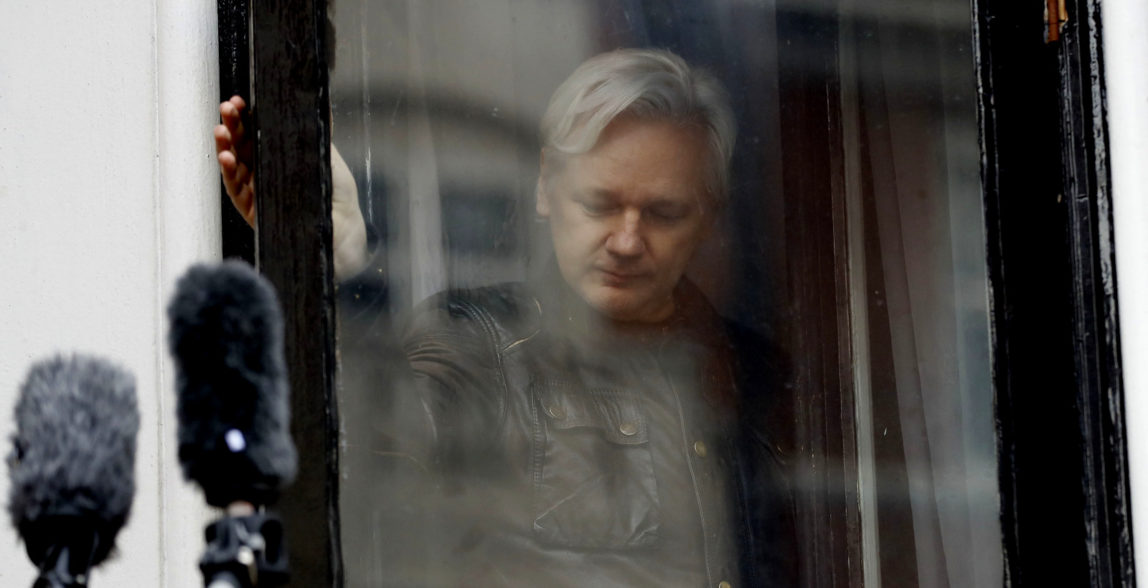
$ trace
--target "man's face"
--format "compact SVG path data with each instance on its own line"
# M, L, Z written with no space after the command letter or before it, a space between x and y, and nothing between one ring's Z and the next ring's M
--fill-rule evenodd
M562 162L547 162L545 153L536 212L549 219L555 251L562 276L592 308L617 321L655 322L668 318L674 309L672 293L693 254L712 224L713 205L704 188L709 159L703 129L664 121L645 121L623 115L606 127L594 148L585 154L565 157Z

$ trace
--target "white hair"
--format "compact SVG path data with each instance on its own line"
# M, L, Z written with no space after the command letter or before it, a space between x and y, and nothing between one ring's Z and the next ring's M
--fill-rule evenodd
M725 90L716 78L702 69L692 68L680 57L666 50L636 49L620 49L595 56L581 64L555 91L540 124L542 147L567 155L584 154L595 146L601 133L616 117L625 114L651 120L662 120L698 125L706 131L711 160L707 189L718 202L724 201L728 188L729 165L736 136L736 124Z

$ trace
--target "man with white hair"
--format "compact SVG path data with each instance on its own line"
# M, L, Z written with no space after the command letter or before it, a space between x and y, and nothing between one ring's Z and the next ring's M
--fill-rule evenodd
M432 572L395 571L406 580L424 584L590 586L788 586L794 583L793 519L775 431L767 423L781 422L773 408L784 389L780 356L761 338L722 319L683 271L713 227L725 201L736 125L724 91L714 78L665 50L618 50L586 60L555 92L541 122L542 152L535 211L549 223L555 258L537 281L436 294L419 306L410 319L401 347L382 351L400 355L411 373L386 375L394 409L385 419L393 443L384 453L415 464L433 480L433 490L417 505L434 523L413 531L440 557ZM239 102L220 105L224 123L215 129L221 170L235 205L251 222L254 197L242 155ZM342 234L355 232L352 220L335 218L336 250Z

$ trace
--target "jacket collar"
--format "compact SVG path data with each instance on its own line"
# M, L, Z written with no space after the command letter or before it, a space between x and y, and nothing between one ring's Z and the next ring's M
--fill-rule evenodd
M562 333L573 339L583 339L590 343L619 340L623 342L654 342L669 336L677 338L686 337L704 345L711 346L724 341L724 321L697 286L683 276L673 291L674 310L670 317L658 323L637 323L618 321L606 317L587 304L562 276L554 258L530 282L531 290L542 311L542 328L553 333Z

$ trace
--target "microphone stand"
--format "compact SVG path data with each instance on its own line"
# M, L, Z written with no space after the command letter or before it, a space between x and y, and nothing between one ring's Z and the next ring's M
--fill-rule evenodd
M205 584L208 588L265 588L285 585L289 577L287 553L282 523L274 515L258 510L251 503L235 502L228 507L226 516L215 521L205 529L206 548L199 565Z
M67 545L55 545L50 549L44 562L39 575L33 584L31 588L83 588L87 586L89 565L86 563L88 558L82 560L74 558L72 552ZM73 569L74 565L83 569Z
M105 530L92 518L76 515L57 515L41 521L40 533L27 532L25 538L29 555L37 565L39 573L31 588L85 588L88 584L92 564L98 550L107 548L104 544Z

